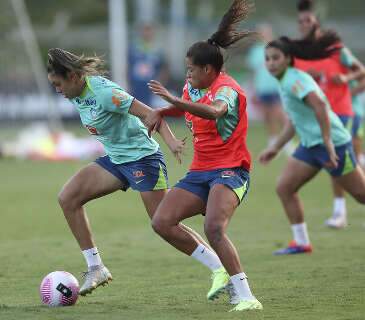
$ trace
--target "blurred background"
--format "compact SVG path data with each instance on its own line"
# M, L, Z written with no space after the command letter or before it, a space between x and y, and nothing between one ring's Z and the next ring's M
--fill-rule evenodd
M158 106L161 102L150 96L144 79L158 78L170 88L178 92L182 87L184 79L184 58L186 50L194 41L207 39L215 30L222 15L232 1L226 0L65 0L60 1L38 0L1 0L0 5L0 120L3 124L11 121L48 119L56 124L61 120L79 118L69 101L54 95L48 85L44 70L48 49L52 47L60 47L76 53L90 55L97 54L105 57L111 78L127 89L139 99L153 106ZM365 24L364 14L365 6L363 0L349 0L345 2L334 0L318 0L317 11L324 27L334 27L343 38L345 43L361 61L365 61L365 43L361 39ZM298 36L297 25L296 2L292 0L279 0L275 1L255 0L256 11L249 17L245 27L252 29L264 23L271 25L275 36L283 35ZM250 74L245 62L248 47L229 53L227 68L250 94ZM250 110L250 116L256 118L261 116Z

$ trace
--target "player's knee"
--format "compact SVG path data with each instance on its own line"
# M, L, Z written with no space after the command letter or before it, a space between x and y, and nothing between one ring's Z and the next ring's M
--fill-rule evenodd
M205 223L204 227L204 231L206 236L210 243L212 245L216 244L220 242L224 235L224 233L223 226L213 222L212 223L208 222L209 223Z
M276 192L278 195L278 196L282 198L290 194L291 194L291 188L290 184L287 183L282 181L279 181L276 186Z
M78 207L76 197L70 196L72 195L64 190L62 190L58 195L58 202L64 212L68 212L72 211Z
M164 237L168 236L169 230L169 225L165 219L161 218L157 215L156 215L152 218L151 223L152 229L158 234L163 237Z

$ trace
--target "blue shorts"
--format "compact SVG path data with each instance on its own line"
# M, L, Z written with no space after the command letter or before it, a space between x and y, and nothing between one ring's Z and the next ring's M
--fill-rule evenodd
M163 155L160 150L154 154L145 157L136 161L120 164L113 164L108 156L104 156L95 160L95 162L120 180L123 184L122 190L125 191L130 187L135 190L142 192L157 190L163 190L168 188L168 180L167 171Z
M262 106L266 106L270 107L275 105L279 103L280 102L280 98L279 94L275 93L259 94L258 93L257 98L260 104L264 105Z
M364 133L363 119L364 118L358 115L355 115L353 119L352 130L352 137L359 137L359 138L363 137Z
M247 193L249 188L249 182L250 180L248 172L242 168L232 168L230 169L219 169L207 171L189 171L184 178L177 182L178 183L174 186L188 191L198 196L206 203L207 203L209 192L212 187L216 184L221 184L225 185L233 191L237 196L240 202L241 202Z
M354 117L350 116L346 116L338 115L339 118L346 129L352 134L352 130L353 126Z
M334 169L330 169L324 166L329 160L328 154L326 149L324 145L317 145L309 148L299 145L293 154L293 157L310 165L319 169L324 168L331 175L335 177L342 176L347 174L353 171L356 167L357 163L352 144L350 141L349 143L336 147L335 146L336 153L339 158L338 167Z

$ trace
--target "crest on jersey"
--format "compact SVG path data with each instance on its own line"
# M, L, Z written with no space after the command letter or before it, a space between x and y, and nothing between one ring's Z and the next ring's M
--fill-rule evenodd
M96 118L98 114L96 109L95 108L91 108L90 111L91 116L93 119L97 119Z

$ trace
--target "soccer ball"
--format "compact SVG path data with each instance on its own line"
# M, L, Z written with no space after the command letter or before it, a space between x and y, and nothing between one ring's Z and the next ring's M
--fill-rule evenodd
M43 303L51 307L62 306L67 306L74 305L78 299L79 285L78 281L72 274L65 271L54 271L45 276L41 283L40 288L40 297Z

